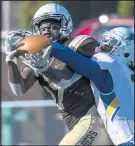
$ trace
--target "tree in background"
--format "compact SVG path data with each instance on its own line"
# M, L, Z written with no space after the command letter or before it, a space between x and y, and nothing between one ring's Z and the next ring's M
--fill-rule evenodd
M20 26L22 29L31 30L32 26L32 22L31 24L34 15L37 10L42 6L48 3L53 3L54 1L20 1L21 15L21 19L20 17L21 21L20 19L21 23L19 24L22 26ZM60 5L60 1L58 1L56 2L55 0L55 3L59 3Z
M133 16L134 14L134 1L95 1L66 1L63 0L59 1L20 1L21 16L20 20L20 24L22 29L30 30L32 25L31 22L36 11L42 6L48 3L57 3L63 5L70 13L72 17L75 29L78 26L82 20L88 19L97 18L103 13L108 14L112 14L117 12L119 16L126 17Z
M134 15L134 1L118 1L117 10L117 11L119 15L119 16L124 17L129 17Z

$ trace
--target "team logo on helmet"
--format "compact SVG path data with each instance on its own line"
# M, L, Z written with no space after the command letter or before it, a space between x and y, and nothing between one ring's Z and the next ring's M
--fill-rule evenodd
M134 40L134 34L130 33L127 37L126 40L130 40L128 41Z

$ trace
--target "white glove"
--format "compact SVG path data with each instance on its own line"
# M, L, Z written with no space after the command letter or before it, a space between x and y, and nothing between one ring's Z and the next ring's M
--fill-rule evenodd
M34 70L36 76L38 77L40 73L42 73L46 71L48 69L49 65L50 54L52 47L53 46L48 46L50 47L46 48L46 50L45 50L43 55L41 55L38 53L34 55L32 54L25 54L25 57L21 56L19 57L23 63L24 63L30 67Z
M31 35L33 33L26 31L11 31L7 33L7 36L5 42L5 48L6 58L6 62L10 61L15 62L16 62L15 58L15 54L18 52L16 51L14 46L17 44L27 36Z

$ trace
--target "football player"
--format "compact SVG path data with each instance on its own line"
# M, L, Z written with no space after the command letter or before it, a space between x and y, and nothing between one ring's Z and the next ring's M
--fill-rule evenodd
M94 55L90 58L83 56L72 49L56 42L53 44L52 48L51 55L64 62L74 70L78 73L89 79L93 88L94 95L98 111L104 122L107 131L112 140L115 145L134 145L134 35L133 31L128 28L122 27L117 28L113 29L104 33L99 41L99 51Z
M38 80L40 85L48 92L50 93L59 109L68 127L69 131L65 136L60 143L60 145L114 145L105 129L103 122L97 111L97 109L89 78L84 77L81 75L76 73L68 66L64 63L54 57L50 56L51 47L46 49L43 56L39 54L33 55L25 54L25 57L20 57L23 63L21 67L21 74L14 59L17 53L14 46L10 43L14 36L19 36L24 37L28 35L24 32L19 32L12 32L7 39L5 49L6 47L6 61L8 65L8 81L11 88L13 92L16 96L25 94L28 90L32 87L36 80ZM67 46L73 50L85 56L88 60L94 53L95 48L97 45L97 41L93 38L87 35L79 36L75 38L71 38L71 34L73 30L73 26L72 19L69 13L63 6L56 4L48 4L41 7L35 14L32 25L33 25L33 33L35 33L46 36L53 40L57 44L62 44L62 46ZM72 56L69 56L69 59L73 60Z

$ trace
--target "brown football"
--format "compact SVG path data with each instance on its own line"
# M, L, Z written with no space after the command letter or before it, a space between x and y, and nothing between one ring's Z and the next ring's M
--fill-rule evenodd
M18 55L21 55L25 53L35 54L36 53L42 53L42 49L43 49L53 44L53 41L47 37L40 35L31 35L26 37L24 38L26 39L24 39L18 43L15 47L18 51Z

